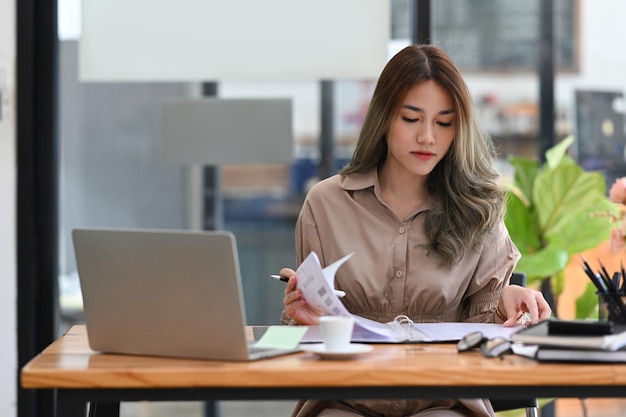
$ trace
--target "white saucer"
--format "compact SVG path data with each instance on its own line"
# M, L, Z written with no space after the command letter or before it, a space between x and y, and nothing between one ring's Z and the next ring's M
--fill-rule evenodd
M323 359L350 359L360 354L369 352L373 350L373 346L365 344L351 343L346 351L327 351L323 343L321 344L301 344L300 349L304 351L317 354Z

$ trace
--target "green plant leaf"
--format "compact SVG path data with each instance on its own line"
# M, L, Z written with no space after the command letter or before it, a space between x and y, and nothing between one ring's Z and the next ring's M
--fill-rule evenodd
M565 279L564 270L562 270L550 276L550 283L553 295L558 297L559 296L560 296L563 291L565 284Z
M560 164L569 147L575 142L575 137L570 135L553 147L546 151L546 161L547 165L551 170Z
M522 253L530 253L535 252L541 248L541 241L539 240L540 232L538 228L538 223L532 210L527 207L517 194L507 193L507 211L505 217L505 224L515 244Z
M570 256L566 249L558 247L548 247L533 253L523 253L515 269L516 271L525 272L530 283L538 279L542 280L563 270L569 264Z
M603 177L599 174L586 172L576 165L559 166L551 170L542 172L538 174L533 192L533 199L541 230L546 234L554 233L568 222L573 221L580 212L589 213L598 210L597 206L601 201L608 200L605 196L605 185Z
M570 156L566 155L563 155L559 163L560 166L573 165L578 165L575 160L573 160Z
M534 182L539 168L538 161L519 157L512 157L508 159L514 169L514 186L516 190L522 193L529 205L532 200Z
M507 210L505 222L512 239L523 255L516 267L516 271L526 272L530 285L550 279L551 288L557 298L566 284L564 271L573 255L594 247L609 239L611 227L611 214L616 214L618 209L607 196L605 181L602 175L597 172L586 172L566 152L574 141L574 137L568 137L546 152L546 164L540 167L535 160L524 158L509 158L516 171L513 184L507 190ZM586 317L592 304L597 306L597 297L592 300L581 299L580 316Z
M584 292L576 299L575 304L575 318L598 318L598 296L596 293L596 287L592 283L588 283L586 287Z
M602 198L597 201L595 207L599 211L591 213L584 211L579 211L565 221L562 222L559 228L552 228L544 234L548 244L564 248L571 254L579 253L597 246L608 239L610 231L613 226L609 217L601 214L614 210L615 206L607 199Z

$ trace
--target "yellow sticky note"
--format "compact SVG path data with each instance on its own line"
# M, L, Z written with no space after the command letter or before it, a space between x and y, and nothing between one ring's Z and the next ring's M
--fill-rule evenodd
M308 326L293 326L282 325L278 326L270 326L259 340L255 344L256 347L268 348L293 349L297 347L308 329Z

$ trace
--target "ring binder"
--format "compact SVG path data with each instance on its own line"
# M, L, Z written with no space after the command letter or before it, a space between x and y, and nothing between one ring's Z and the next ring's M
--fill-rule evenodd
M355 318L352 342L373 343L409 343L458 341L466 334L472 331L481 331L490 337L505 335L510 336L516 329L512 327L506 328L498 324L490 323L416 323L406 315L397 315L393 321L385 323L378 322L349 312L332 290L334 286L334 277L337 270L352 254L346 256L322 269L316 252L311 252L300 265L296 272L298 279L297 288L301 290L308 303L328 315L334 315L351 316ZM312 336L304 337L303 342L319 341L319 337Z
M396 333L402 334L404 339L408 341L413 341L420 340L420 336L424 336L418 332L414 326L415 322L405 315L399 315L394 318L394 320L388 324L393 328Z

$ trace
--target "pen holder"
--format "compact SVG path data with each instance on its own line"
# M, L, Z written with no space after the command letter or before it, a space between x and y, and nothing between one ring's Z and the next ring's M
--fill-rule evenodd
M609 320L616 324L626 324L626 295L624 291L614 292L615 293L605 292L595 292L598 296L598 318L601 320Z

